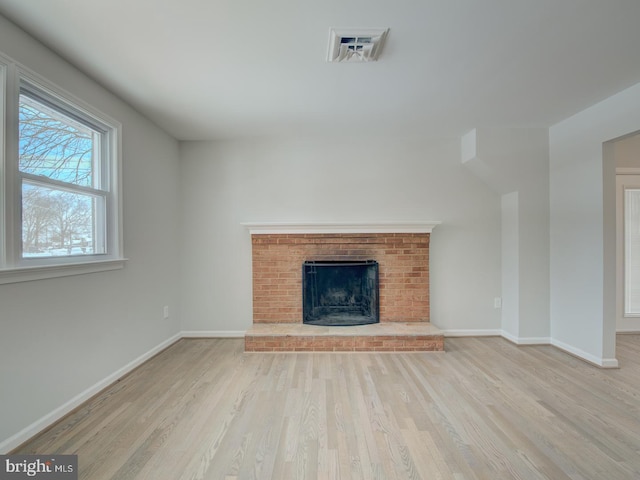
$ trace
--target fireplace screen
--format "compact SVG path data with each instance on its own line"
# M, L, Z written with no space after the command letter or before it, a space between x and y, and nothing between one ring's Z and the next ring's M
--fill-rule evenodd
M303 265L303 322L307 324L331 326L343 326L379 323L378 263L374 259L364 261L306 261Z

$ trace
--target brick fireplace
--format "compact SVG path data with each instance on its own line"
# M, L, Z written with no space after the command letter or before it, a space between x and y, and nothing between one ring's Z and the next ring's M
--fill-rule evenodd
M430 324L429 279L429 246L431 231L435 224L339 225L290 225L250 224L252 249L253 319L254 326L245 337L245 351L317 350L389 350L394 351L443 350L443 339L434 337ZM309 261L376 261L379 266L379 325L349 327L318 327L302 324L302 265ZM297 333L268 335L276 331Z

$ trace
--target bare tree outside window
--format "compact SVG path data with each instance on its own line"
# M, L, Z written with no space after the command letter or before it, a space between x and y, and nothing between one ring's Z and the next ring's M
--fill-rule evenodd
M0 120L3 128L0 132L0 139L4 146L0 162L0 284L122 269L126 260L123 256L123 218L121 180L122 124L85 101L19 64L0 55L0 102L4 107Z
M95 246L96 212L96 197L89 192L96 180L95 158L99 134L83 123L25 94L21 94L19 108L19 169L22 175L22 257L48 256L90 255L97 253Z

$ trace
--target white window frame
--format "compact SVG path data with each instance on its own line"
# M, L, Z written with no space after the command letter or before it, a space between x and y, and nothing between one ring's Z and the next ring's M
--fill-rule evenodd
M121 124L16 62L0 54L0 259L0 284L11 283L120 269L124 266L123 247L121 175L121 146L122 128ZM21 86L26 86L27 90L37 92L62 111L67 111L86 119L101 130L104 144L102 148L103 168L100 174L106 176L106 215L104 231L106 244L104 253L71 256L49 257L22 257L22 235L21 194L22 178L26 177L18 169L19 135L19 124L18 109Z

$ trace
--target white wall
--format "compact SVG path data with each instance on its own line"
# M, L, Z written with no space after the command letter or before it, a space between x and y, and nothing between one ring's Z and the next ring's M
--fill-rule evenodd
M519 203L518 190L502 195L501 201L502 209L502 282L502 303L501 326L503 333L513 340L520 338L520 246Z
M612 148L606 142L640 129L640 83L605 100L550 128L551 228L551 333L555 344L601 365L615 367L615 325L616 321L615 302L615 162Z
M502 335L519 344L549 343L550 330L549 317L549 159L548 130L539 128L485 128L474 129L462 138L462 163L494 191L502 195L502 228L503 232L502 273Z
M500 196L491 191L460 164L459 140L430 142L417 137L360 138L355 137L224 142L186 142L181 144L183 216L187 255L182 276L183 328L188 331L242 331L252 324L251 270L251 248L249 234L241 222L443 221L432 233L430 251L431 321L444 330L500 331L500 311L493 308L493 299L500 296Z
M178 143L119 100L0 16L0 48L4 53L117 120L123 123L124 215L124 254L129 259L124 269L109 272L4 285L0 285L0 452L13 448L53 420L78 399L127 365L171 339L180 331L180 307L175 273L178 269L178 181L179 174ZM162 317L163 305L169 305L171 316L166 321Z

